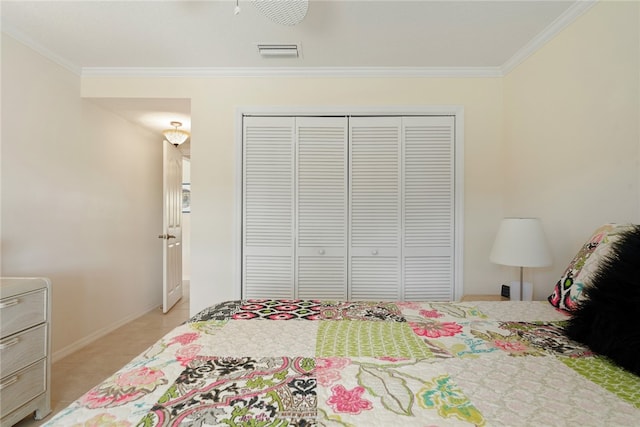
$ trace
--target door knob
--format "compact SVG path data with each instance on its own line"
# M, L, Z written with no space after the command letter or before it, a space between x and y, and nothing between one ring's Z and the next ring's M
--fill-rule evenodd
M372 255L377 255L378 254L378 250L372 250Z
M166 240L174 238L176 238L176 236L168 234L162 234L157 237L161 239L166 239Z
M324 249L321 249L317 252L321 255L324 255L325 254L325 250Z

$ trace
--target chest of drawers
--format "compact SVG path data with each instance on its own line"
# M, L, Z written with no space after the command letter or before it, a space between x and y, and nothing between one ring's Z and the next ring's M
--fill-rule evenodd
M35 411L35 419L41 419L51 412L50 405L50 309L51 287L50 281L45 278L0 278L0 427L11 426Z

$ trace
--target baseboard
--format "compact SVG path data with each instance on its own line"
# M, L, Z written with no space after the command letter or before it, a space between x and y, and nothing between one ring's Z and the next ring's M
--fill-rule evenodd
M156 304L152 306L146 308L142 311L123 318L112 324L102 328L79 340L63 348L52 353L52 364L92 343L112 332L124 325L156 309L160 306Z

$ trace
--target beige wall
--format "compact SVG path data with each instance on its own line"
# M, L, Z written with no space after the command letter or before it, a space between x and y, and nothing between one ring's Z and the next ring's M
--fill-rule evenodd
M148 97L190 97L192 101L193 145L192 185L193 197L192 278L193 312L211 302L237 297L232 288L234 258L235 114L236 106L283 106L462 105L465 111L464 293L496 293L499 284L517 277L517 269L492 265L487 258L498 225L502 216L540 216L547 231L555 263L547 268L526 271L526 278L534 282L536 299L544 299L576 250L594 227L606 221L639 221L639 196L638 73L638 2L600 2L503 79L391 78L387 79L293 78L223 78L179 79L83 78L83 96Z
M465 113L465 190L464 221L465 242L464 257L465 293L497 293L501 274L496 266L489 263L488 255L502 212L502 188L503 182L501 156L503 86L500 78L458 79L420 78L395 79L361 78L178 78L171 79L87 78L83 79L82 94L87 97L191 97L192 129L192 160L191 311L195 312L209 304L238 297L234 287L235 241L236 130L235 125L237 106L335 106L462 105Z
M537 215L543 220L553 250L554 265L526 273L536 286L536 298L544 298L580 244L594 227L605 221L639 221L640 184L638 119L640 115L638 51L640 13L638 3L601 2L504 78L114 78L83 77L81 91L82 97L191 98L192 121L191 312L221 300L237 298L235 282L236 112L238 106L355 106L461 105L465 112L464 225L464 293L497 293L499 284L518 276L515 269L492 265L487 258L500 220L505 215ZM118 262L124 270L112 273L103 253L90 253L125 237L109 235L110 217L121 218L130 200L142 200L139 213L150 207L152 195L137 193L123 200L118 190L122 182L131 182L132 165L114 154L123 151L138 157L137 167L145 156L149 162L140 179L156 190L150 173L160 159L156 151L131 152L140 132L76 96L79 79L10 40L3 42L2 146L3 224L3 266L12 265L11 274L48 274L54 277L54 305L79 310L73 319L58 307L53 323L59 325L54 338L64 343L63 330L87 336L109 323L107 311L123 319L135 304L130 293L146 294L152 300L147 267L152 261L141 259L143 251L152 258L157 245L144 240L159 229L159 218L139 219L140 237L135 253L126 251ZM17 235L28 235L29 255L15 255ZM58 207L72 206L96 216L93 221L79 221L77 210ZM19 218L11 209L48 212L31 220L29 214ZM28 173L9 163L8 158L26 158ZM10 186L24 180L33 189L29 194ZM69 234L80 229L87 233L66 244ZM57 178L51 183L36 172L41 169ZM77 191L61 191L62 184L77 185ZM122 132L128 137L114 142L111 137ZM12 220L20 226L14 230L4 231ZM26 272L36 259L40 270ZM107 141L115 147L98 156L98 150L107 150ZM78 324L97 316L96 323ZM57 131L66 138L51 138ZM87 141L98 142L89 149Z
M49 276L53 282L52 301L53 349L55 358L74 350L125 321L132 319L161 304L162 248L156 236L161 227L162 153L159 138L80 97L80 78L3 34L2 39L2 179L1 244L2 258L1 273L5 276Z
M505 215L540 216L548 234L554 260L553 267L527 272L536 285L536 295L540 298L545 296L581 245L595 228L605 222L640 222L638 168L640 140L639 126L640 102L639 78L640 34L639 2L601 2L504 78L504 138L506 162Z

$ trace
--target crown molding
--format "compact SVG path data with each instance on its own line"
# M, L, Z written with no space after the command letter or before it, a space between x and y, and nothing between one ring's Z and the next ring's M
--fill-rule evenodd
M81 76L82 69L71 62L50 50L44 47L16 29L9 25L2 23L2 33L3 33L11 37L35 51L44 57L61 66L76 75Z
M144 78L149 77L162 78L207 77L296 77L324 78L328 77L343 78L492 78L505 76L597 3L600 0L579 0L570 6L567 10L503 64L499 66L489 67L80 67L41 45L9 25L2 24L2 32L22 43L60 66L81 77L135 77Z
M500 67L501 75L506 75L514 69L542 47L572 23L595 5L600 0L580 0L572 4L568 9L525 45Z
M120 68L106 67L85 67L80 74L84 77L145 77L168 78L191 77L333 77L384 78L395 77L402 78L439 77L443 78L452 77L502 77L500 67L199 67L195 68L131 67Z

